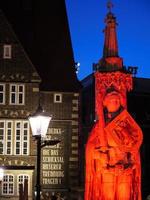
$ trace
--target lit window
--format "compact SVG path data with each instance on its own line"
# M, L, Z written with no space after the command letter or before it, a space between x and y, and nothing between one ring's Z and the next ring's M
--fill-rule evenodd
M7 155L11 155L12 153L12 127L13 129L12 125L12 121L6 121L6 145L5 143L6 147L6 153Z
M10 155L12 154L12 121L4 121L0 120L0 153L1 155L5 154Z
M24 105L24 95L25 97L24 92L24 85L12 84L10 86L10 104L17 105Z
M15 143L16 150L15 154L18 155L20 154L21 150L21 123L20 122L16 122L15 130L16 134L15 140L16 144Z
M29 194L30 185L29 176L27 175L19 175L18 178L18 195L19 193L19 185L22 184L23 184L23 189L24 187L25 180L29 181L28 182L27 186L28 184L28 196Z
M56 94L55 92L54 97L54 103L62 103L62 94L58 93Z
M4 175L3 179L2 190L2 194L5 195L13 195L14 193L14 179L13 175Z
M3 58L6 59L11 59L12 55L12 50L11 45L4 45L3 54Z
M4 154L4 146L5 132L5 125L4 121L0 121L0 154Z
M12 153L12 121L6 121L0 120L0 154L3 155L8 154L6 155L11 155Z
M19 121L15 123L15 150L16 148L15 153L17 155L28 155L29 153L29 123L25 121L21 122L23 121Z
M0 155L28 155L29 153L29 122L27 121L14 121L4 120L0 120ZM11 140L14 138L15 138L15 140ZM14 130L16 131L13 131ZM14 147L16 148L13 148Z
M5 85L4 84L0 84L0 104L5 104Z
M27 155L28 153L28 152L29 146L28 148L29 142L28 143L29 139L29 123L27 122L23 122L22 137L22 153L23 155Z

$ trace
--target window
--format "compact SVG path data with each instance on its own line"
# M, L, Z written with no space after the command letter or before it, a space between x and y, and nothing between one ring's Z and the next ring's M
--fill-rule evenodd
M29 123L24 121L23 122L19 121L18 120L15 124L15 146L16 152L15 150L15 155L28 155L29 145Z
M6 121L6 153L7 155L11 155L12 153L12 121Z
M14 170L6 170L4 175L3 178L1 185L1 194L7 196L9 199L11 195L16 196L15 200L16 199L18 195L19 197L19 185L22 184L23 184L23 188L25 186L24 184L26 179L28 182L28 186L27 191L28 189L28 195L31 196L32 194L32 179L31 172L28 172L31 174L24 174L23 170L19 171L18 169L18 171Z
M0 155L28 155L29 153L29 125L28 121L14 121L4 120L0 120ZM11 140L14 138L15 138L15 140ZM14 147L16 148L13 148Z
M5 124L4 121L0 121L0 154L4 154L4 142L5 130L5 126L4 128Z
M3 52L3 58L6 59L11 59L12 55L12 50L11 45L4 45Z
M13 195L14 193L14 176L12 175L4 175L3 179L2 190L2 194L5 195Z
M12 154L12 121L4 121L0 120L0 154L3 155L5 154L10 155Z
M54 94L54 103L62 103L62 94L58 93L56 94Z
M19 193L19 185L22 184L23 184L24 187L25 179L29 180L28 181L28 196L29 194L29 187L30 189L29 184L30 184L29 177L28 175L19 175L18 178L18 195Z
M5 85L4 84L0 84L0 104L4 104L5 102Z
M10 86L10 104L17 105L24 105L24 85L12 84Z

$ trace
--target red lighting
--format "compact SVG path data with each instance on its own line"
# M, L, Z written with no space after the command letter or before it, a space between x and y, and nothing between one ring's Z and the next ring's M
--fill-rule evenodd
M135 121L127 111L126 106L126 92L132 88L132 78L130 74L125 74L121 72L117 72L103 73L95 72L96 112L99 120L95 124L88 139L86 146L86 175L85 196L85 200L141 200L141 179L140 160L139 149L141 145L142 141L142 132L140 128Z

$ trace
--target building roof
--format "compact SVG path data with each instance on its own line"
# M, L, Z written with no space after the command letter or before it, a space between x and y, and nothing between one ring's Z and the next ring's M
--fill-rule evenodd
M21 82L19 81L26 82L40 82L41 79L40 78L36 70L32 64L29 58L21 45L12 29L11 25L9 24L2 11L0 9L0 81L17 82ZM12 52L11 59L4 59L3 56L4 45L11 45L11 50Z
M135 77L134 79L133 77L133 92L144 93L142 94L146 93L150 94L150 79L148 78L139 78Z
M14 5L12 4L13 9L8 9L10 1L6 0L0 5L4 10L6 15L18 37L30 57L32 62L36 68L42 80L41 87L42 90L59 91L79 91L80 85L76 75L75 64L71 41L68 22L65 4L65 0L58 1L54 1L52 5L50 0L39 1L27 0L26 5L24 0L13 0Z

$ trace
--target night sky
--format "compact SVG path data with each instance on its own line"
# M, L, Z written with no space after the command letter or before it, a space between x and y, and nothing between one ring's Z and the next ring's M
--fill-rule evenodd
M104 21L107 11L108 13L106 5L107 0L66 0L67 11L68 15L71 36L73 49L74 53L75 61L80 63L80 69L77 77L81 80L92 72L92 64L97 62L102 57L102 53L104 40L104 36L103 31L105 26ZM117 30L119 50L119 56L124 58L124 66L138 66L138 70L137 77L141 77L150 78L150 0L113 0L114 7L113 7L112 11L117 18L118 25Z

